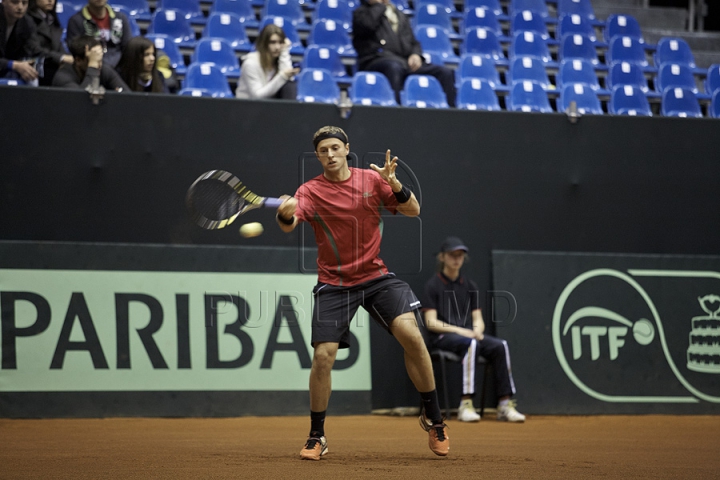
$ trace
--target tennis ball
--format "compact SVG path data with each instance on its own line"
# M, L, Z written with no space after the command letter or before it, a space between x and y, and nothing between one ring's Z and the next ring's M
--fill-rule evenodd
M633 334L635 341L641 345L647 345L651 343L654 338L655 334L655 330L653 324L648 320L643 318L634 323L633 328Z
M258 222L254 222L245 224L240 227L239 231L242 236L246 238L250 238L258 236L262 234L264 230L264 228L262 224Z

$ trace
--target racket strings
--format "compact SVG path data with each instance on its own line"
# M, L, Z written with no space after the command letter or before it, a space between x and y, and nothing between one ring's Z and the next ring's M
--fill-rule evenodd
M214 179L207 179L196 183L189 196L190 209L197 215L213 221L219 221L227 219L233 216L239 212L244 204L244 200L239 196L237 191L225 182Z

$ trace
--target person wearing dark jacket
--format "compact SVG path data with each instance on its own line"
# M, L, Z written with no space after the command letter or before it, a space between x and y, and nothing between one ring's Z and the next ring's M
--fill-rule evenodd
M440 65L426 64L422 56L422 49L413 32L409 19L388 0L363 0L361 4L353 13L353 44L358 56L358 70L378 71L388 78L396 94L396 99L400 103L400 96L406 77L411 74L431 75L439 80L445 92L449 106L455 106L456 95L454 73L451 69Z
M53 86L77 89L84 89L93 84L94 79L98 79L98 84L102 86L107 90L114 90L119 92L130 90L126 84L115 70L103 61L103 48L101 43L98 39L83 36L70 41L69 48L74 60L73 64L63 64L57 72L53 80Z
M56 12L56 0L29 0L28 14L35 23L39 46L42 54L38 62L38 71L42 66L42 74L39 80L40 86L50 86L56 72L62 63L73 64L73 58L67 51L62 40L63 28Z
M123 13L115 11L107 4L107 0L88 0L88 3L68 20L66 37L68 42L81 36L89 36L100 40L105 48L104 62L114 68L118 65L124 50L132 37L131 27L127 18Z
M0 6L0 78L10 78L21 79L26 82L36 84L39 75L35 65L35 59L39 54L39 47L34 22L26 15L28 7L28 0L4 0Z

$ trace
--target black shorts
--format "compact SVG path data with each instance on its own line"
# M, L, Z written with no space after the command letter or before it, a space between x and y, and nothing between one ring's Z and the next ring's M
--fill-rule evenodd
M377 323L390 333L389 324L397 317L407 312L416 311L420 308L420 303L408 284L398 279L392 274L388 274L377 279L350 287L342 287L321 283L317 284L313 290L314 304L312 322L312 345L324 342L339 342L339 348L348 348L350 344L350 322L361 305Z

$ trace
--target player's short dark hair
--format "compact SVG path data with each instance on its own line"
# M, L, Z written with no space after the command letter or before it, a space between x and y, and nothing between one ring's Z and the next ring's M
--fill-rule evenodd
M98 45L102 45L102 42L98 39L88 36L81 36L69 41L68 48L72 56L76 59L82 60L86 58L85 47L92 48Z

